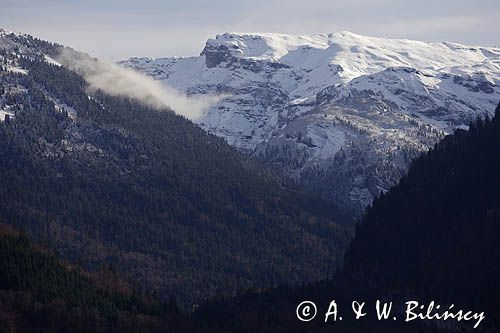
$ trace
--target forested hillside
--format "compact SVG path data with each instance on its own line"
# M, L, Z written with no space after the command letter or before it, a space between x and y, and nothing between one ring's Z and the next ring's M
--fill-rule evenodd
M367 280L379 292L417 297L424 300L436 299L484 311L489 315L485 328L489 327L496 331L500 328L500 288L497 283L500 269L500 183L500 104L493 119L478 120L470 126L469 131L459 130L439 143L433 150L414 161L407 175L387 195L381 196L367 212L346 255L344 273L358 285Z
M500 330L500 308L498 278L500 274L500 179L500 104L493 120L478 120L470 126L470 131L459 130L447 137L428 153L414 161L407 175L385 195L379 197L367 211L346 254L343 268L332 280L296 288L279 288L263 293L249 293L233 300L223 300L206 305L198 313L200 320L211 322L213 326L236 332L366 332L460 332L465 331L496 332ZM485 318L476 329L472 329L474 323L463 321L404 321L404 304L411 299L427 305L432 301L446 309L453 304L455 310L485 312ZM300 322L296 316L296 306L304 300L313 300L318 306L318 316L313 322ZM393 302L397 320L377 320L373 309L376 299ZM331 300L336 300L343 312L344 320L324 324L325 314ZM351 305L352 300L367 301L367 317L360 320L353 320ZM226 318L221 321L213 318Z
M100 331L129 332L140 330L171 332L194 328L182 325L187 323L174 305L163 304L153 297L140 294L133 288L121 280L108 269L102 269L97 273L90 274L79 267L63 264L45 249L33 245L26 236L0 222L0 332L96 332Z
M266 287L278 284L295 284L327 277L334 272L350 237L350 231L334 222L335 210L301 191L292 182L275 174L228 146L223 139L211 135L167 109L158 111L126 97L113 97L98 91L88 91L86 82L78 75L52 62L48 56L56 57L59 47L24 35L3 36L0 46L0 107L4 121L0 125L0 219L24 230L35 239L56 250L59 255L93 269L104 263L113 265L119 273L164 299L175 297L184 308L218 294L232 294L242 289Z

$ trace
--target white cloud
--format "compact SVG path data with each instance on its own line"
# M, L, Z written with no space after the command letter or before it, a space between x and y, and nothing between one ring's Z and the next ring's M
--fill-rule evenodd
M91 57L83 53L67 48L63 48L56 60L64 66L74 71L83 76L88 84L90 89L100 90L111 95L120 96L125 96L139 100L146 104L159 109L171 108L177 113L189 119L194 120L200 118L208 108L222 98L222 96L197 96L189 97L172 88L139 73L119 66L115 64L104 62Z

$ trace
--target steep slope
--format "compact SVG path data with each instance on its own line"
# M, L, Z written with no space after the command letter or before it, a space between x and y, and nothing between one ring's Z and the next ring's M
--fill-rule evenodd
M455 128L467 125L478 116L490 115L500 97L500 48L474 47L451 43L428 43L406 40L396 40L361 36L348 32L322 35L300 36L280 34L249 34L227 33L208 40L200 57L155 59L147 58L132 58L121 63L151 76L189 94L221 94L226 97L207 111L205 115L194 120L204 128L224 138L232 145L286 171L324 196L358 213L371 202L376 195L392 186L407 169L409 162Z
M82 77L53 61L61 47L24 35L3 33L0 38L0 108L5 112L0 127L0 218L24 229L39 241L47 242L65 258L81 262L92 269L103 263L111 263L121 273L149 291L156 291L163 300L174 295L185 308L216 294L230 294L244 288L269 286L281 283L298 283L326 277L334 271L351 232L333 222L334 211L314 198L304 194L290 181L271 172L227 145L222 139L207 133L187 120L166 109L158 111L127 97L113 97L98 91L91 91Z
M0 222L0 332L95 332L99 331L134 332L138 330L159 331L164 332L191 328L174 307L169 308L150 296L142 295L108 271L103 270L97 274L90 274L77 267L62 263L45 249L33 245L22 233Z
M264 293L250 293L235 299L216 302L203 308L198 314L201 320L210 322L213 326L236 332L371 332L498 332L500 328L500 307L498 279L500 272L500 176L500 104L493 120L474 122L469 131L459 130L436 145L434 149L415 160L399 184L377 199L367 211L346 254L343 269L333 280L297 288L278 288ZM414 311L426 315L430 301L436 302L429 315L442 314L452 306L450 313L484 312L484 318L474 330L477 320L416 320L405 322L406 301L416 301L425 306ZM310 322L300 322L296 316L296 307L304 300L314 301L318 310L316 318ZM389 320L376 320L375 300L394 303ZM342 321L324 323L326 311L331 300L336 300ZM367 302L365 307L366 317L356 321L350 307L353 300ZM231 318L225 321L218 321L213 318Z
M500 104L493 120L479 121L472 124L469 131L457 130L453 135L446 138L427 154L414 161L407 175L402 178L399 184L385 195L375 200L373 207L369 208L346 255L345 274L357 282L369 280L373 286L387 294L398 293L405 296L416 295L423 300L438 299L486 311L489 315L489 323L498 329L500 322L498 277L500 273L500 243L497 238L500 231L500 179L498 172L500 165Z

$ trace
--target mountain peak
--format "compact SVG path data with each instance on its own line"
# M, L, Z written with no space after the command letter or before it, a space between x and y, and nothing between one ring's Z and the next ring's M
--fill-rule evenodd
M0 28L0 37L3 37L11 35L18 36L30 36L27 34L18 32L2 28Z
M293 176L339 202L362 209L382 190L389 188L408 165L409 159L430 147L445 133L467 125L478 116L490 115L500 99L500 48L476 47L452 43L425 42L364 36L348 31L324 34L298 35L275 33L225 33L208 40L201 56L183 59L134 59L122 64L146 73L188 94L223 94L227 96L208 110L197 122L204 128L224 138L232 145L275 165L282 166ZM319 182L316 173L326 178ZM385 164L389 158L391 167ZM351 173L359 168L359 174ZM329 184L323 188L320 183Z
M499 72L498 62L491 60L500 58L500 49L466 46L461 44L444 42L424 42L405 39L395 39L365 36L346 31L326 34L298 35L275 33L225 33L208 40L202 53L206 58L207 67L214 67L221 63L230 63L239 59L254 62L280 63L285 66L296 67L312 71L329 64L340 65L343 70L338 77L344 83L362 75L367 75L379 72L389 67L410 67L422 70L440 71L444 70L460 74L470 74L476 71L478 64L484 64L488 71Z
M328 35L295 35L276 33L226 33L219 35L214 39L209 39L206 44L204 52L207 50L222 50L229 53L234 56L242 58L246 58L255 60L278 61L290 52L302 47L306 47L318 49L325 49L329 47L328 39Z
M1 28L0 29L0 36L10 35L11 34L16 34L12 31Z

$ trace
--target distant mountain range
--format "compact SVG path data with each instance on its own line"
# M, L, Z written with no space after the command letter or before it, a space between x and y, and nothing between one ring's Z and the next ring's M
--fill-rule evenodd
M137 70L191 95L212 94L225 96L195 122L207 130L226 139L230 145L281 169L346 210L357 215L379 194L395 184L407 169L410 161L456 128L465 128L477 117L489 116L500 99L500 48L467 46L454 43L432 43L361 36L350 32L302 36L270 33L252 34L227 33L208 40L199 57L181 58L130 58L120 64Z

